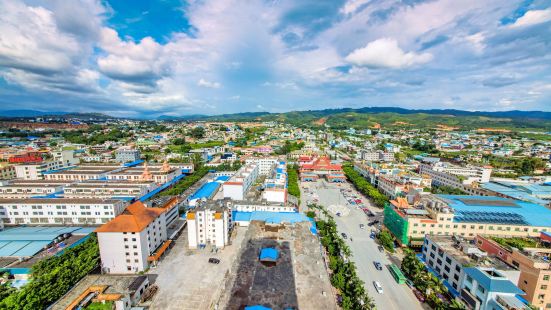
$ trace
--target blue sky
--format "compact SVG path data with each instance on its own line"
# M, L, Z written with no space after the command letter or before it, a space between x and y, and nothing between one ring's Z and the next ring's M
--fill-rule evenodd
M27 109L55 111L103 112L118 116L151 117L161 115L214 114L253 111L283 112L293 110L374 106L396 106L408 108L451 108L469 110L551 110L551 0L429 0L347 0L263 0L235 1L231 0L83 1L0 0L3 12L0 16L0 110Z

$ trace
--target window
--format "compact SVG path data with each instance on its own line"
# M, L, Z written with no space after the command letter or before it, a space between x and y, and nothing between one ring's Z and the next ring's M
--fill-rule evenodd
M472 283L473 281L472 277L468 275L466 277L467 282Z
M547 289L547 285L541 285L540 289L541 288L543 290Z
M131 271L131 267L129 266L127 266L127 270L130 271Z
M548 281L550 277L550 275L544 275L543 278L544 281Z

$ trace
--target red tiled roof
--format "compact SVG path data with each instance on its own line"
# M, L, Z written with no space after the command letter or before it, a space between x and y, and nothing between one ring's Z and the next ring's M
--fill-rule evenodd
M168 210L164 208L147 208L142 202L138 201L130 205L119 215L112 220L96 229L95 232L140 232L148 226L152 222L159 217L159 215Z

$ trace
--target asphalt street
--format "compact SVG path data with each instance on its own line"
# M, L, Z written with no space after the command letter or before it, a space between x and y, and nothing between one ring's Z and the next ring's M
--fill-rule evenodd
M366 224L374 219L366 216L358 207L349 205L347 201L339 189L352 189L357 196L361 197L361 195L355 192L349 184L336 185L327 183L323 180L316 183L311 183L307 185L312 191L318 195L319 203L324 206L328 206L334 204L347 205L351 213L347 216L334 216L339 232L344 233L349 237L346 240L351 249L352 255L351 259L355 262L359 276L365 282L365 286L370 296L374 299L377 309L417 310L424 309L416 298L409 287L404 284L398 284L394 279L387 268L391 263L390 257L387 253L383 253L378 250L378 244L370 236L371 227ZM381 211L376 208L369 205L369 201L362 197L364 204L373 212L378 214L375 218L381 219ZM378 281L383 288L383 294L377 293L372 281ZM374 265L375 260L379 262L384 266L382 271L377 270ZM310 200L312 196L305 195L306 199ZM362 229L359 227L360 223L366 226Z

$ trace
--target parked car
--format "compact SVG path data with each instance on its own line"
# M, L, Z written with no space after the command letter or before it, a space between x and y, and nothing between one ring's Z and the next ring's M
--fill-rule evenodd
M382 264L376 261L374 261L374 265L377 270L381 271L383 268L382 269Z
M208 262L214 264L219 264L220 262L220 260L216 258L209 258Z
M373 284L376 290L379 294L383 294L383 289L381 285L378 281L373 281Z
M347 235L345 233L341 233L341 236L345 239L347 239Z
M364 229L365 225L363 224L359 224L359 228L362 229Z
M420 302L424 302L425 300L424 296L423 295L419 290L415 289L413 289L413 292L416 297Z
M380 252L384 252L384 247L380 245L379 244L378 249Z

